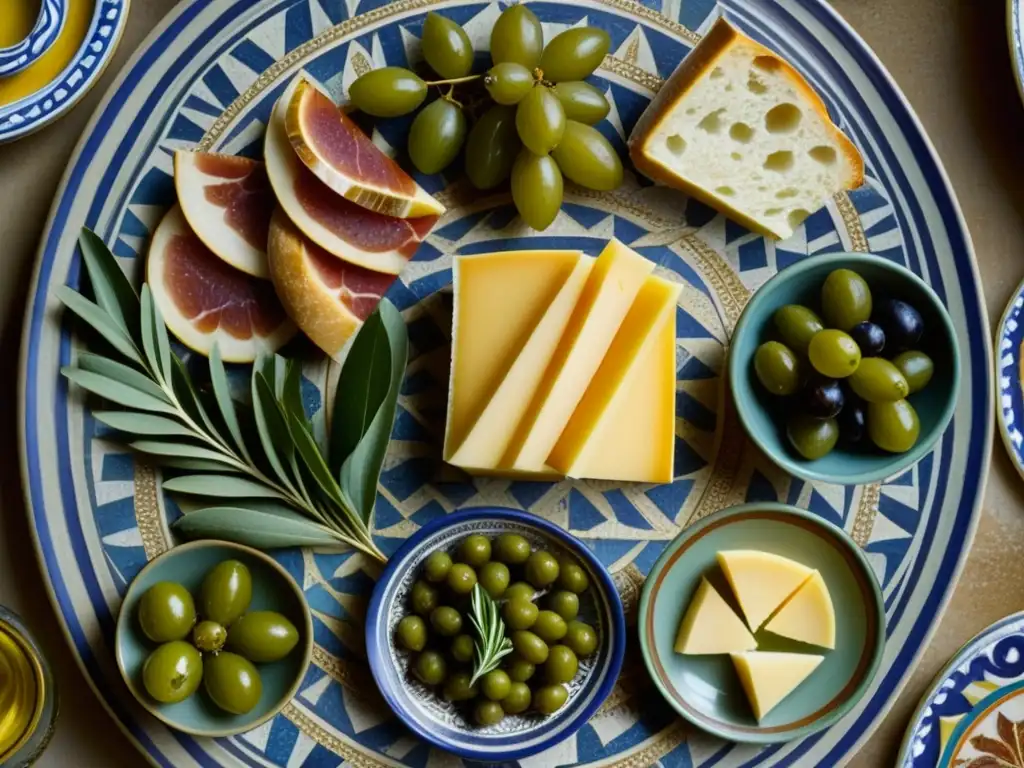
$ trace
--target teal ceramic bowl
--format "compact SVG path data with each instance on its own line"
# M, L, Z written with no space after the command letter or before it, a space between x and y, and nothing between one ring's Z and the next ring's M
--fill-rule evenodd
M728 379L740 420L749 436L770 459L791 474L809 480L841 484L864 484L892 477L916 463L930 451L952 419L959 389L961 361L953 325L939 298L918 276L889 260L868 254L839 253L809 258L779 272L754 294L740 317L731 342L728 361ZM801 304L820 312L820 288L828 274L838 268L849 268L865 278L875 298L885 296L909 302L921 313L926 327L921 347L935 362L935 376L924 390L908 397L920 420L919 440L909 452L892 455L870 445L853 449L839 445L828 455L812 462L802 458L789 446L785 432L785 401L766 392L757 379L752 363L758 345L771 339L773 312L786 304Z
M859 548L841 530L807 512L781 503L744 504L720 511L688 528L670 544L649 573L640 600L638 621L642 654L650 675L669 704L694 725L727 740L754 743L776 743L801 738L831 726L850 710L867 690L880 664L885 642L885 615L881 593L870 567ZM717 565L716 553L727 549L755 549L787 557L819 571L828 587L836 615L836 649L820 649L761 632L755 634L760 650L817 653L826 658L802 684L757 723L729 656L682 656L672 650L678 626L702 576L706 576L728 601L732 595Z
M311 659L313 642L312 615L299 587L288 573L270 557L254 549L229 542L201 540L174 547L147 564L128 587L117 621L115 642L117 664L128 688L144 708L170 727L197 736L226 737L250 730L273 717L295 696ZM252 576L252 599L248 610L274 610L286 616L297 628L300 636L296 648L282 660L267 664L256 664L262 683L262 695L256 707L245 715L235 715L216 708L201 686L198 691L185 701L173 704L155 702L146 692L141 679L143 663L155 646L140 630L137 615L137 601L151 585L161 581L180 582L196 599L205 574L221 561L238 559L247 566Z

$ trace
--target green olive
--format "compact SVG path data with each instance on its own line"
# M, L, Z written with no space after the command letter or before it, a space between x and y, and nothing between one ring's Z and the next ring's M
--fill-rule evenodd
M454 638L450 647L450 651L453 658L460 663L468 663L473 660L475 649L475 642L472 636L468 634L460 634Z
M856 371L849 379L850 386L857 395L870 403L877 402L891 402L904 399L910 392L910 387L905 377L894 363L882 358L864 358Z
M491 544L487 537L480 534L475 534L469 536L462 541L458 549L458 560L475 568L479 568L491 560Z
M574 652L568 647L564 645L555 645L550 648L548 658L545 664L545 675L548 683L567 683L574 679L578 670L578 659Z
M551 153L565 177L586 188L601 191L610 191L620 186L623 178L623 167L618 154L602 133L592 126L572 120L566 120L561 140Z
M547 603L549 609L553 611L567 621L575 619L579 611L579 599L577 594L563 590L555 592L548 596Z
M562 707L566 702L568 698L568 691L562 684L553 684L538 689L533 692L533 705L536 710L543 714L552 714Z
M471 678L471 674L467 672L458 671L448 676L443 691L443 697L448 701L463 701L472 699L478 694L478 687L476 683L470 684Z
M782 396L794 394L799 388L802 379L800 364L796 355L787 347L777 341L769 341L760 345L757 349L754 356L754 370L757 377L764 388L772 394Z
M892 453L902 453L911 449L917 442L920 431L920 424L917 412L907 400L898 400L894 402L868 403L867 421L868 433L871 439L879 448Z
M149 655L143 665L142 673L143 685L151 697L160 703L176 703L188 698L198 688L203 676L203 663L199 651L189 643L179 639L162 644Z
M567 558L560 559L560 570L556 585L565 590L578 594L585 592L589 586L589 578L586 571L578 564Z
M567 646L579 657L587 657L596 650L598 643L597 633L592 626L574 619L568 623L566 636L563 644Z
M534 625L540 610L533 602L520 598L506 601L502 609L502 617L508 628L515 630L528 629Z
M567 119L590 125L596 124L606 117L611 108L603 92L585 81L568 81L557 83L553 89L556 96L561 101Z
M402 618L399 622L396 633L399 644L408 650L416 652L422 651L426 644L428 635L426 623L420 616L409 615Z
M446 552L438 550L431 553L426 559L424 563L424 575L427 581L436 583L443 582L446 578L452 565L452 559Z
M611 41L607 31L593 27L574 27L566 30L550 41L545 48L540 64L544 79L551 82L574 81L582 80L595 71L602 62L609 49Z
M419 112L413 121L408 138L408 150L411 161L420 172L427 174L438 173L448 166L456 157L465 139L467 131L467 122L462 109L446 98L440 98L432 102Z
M503 718L505 713L500 703L496 701L482 700L476 704L474 711L474 719L477 724L483 726L488 726L498 724Z
M513 164L522 146L515 125L515 106L493 105L479 118L470 131L466 142L465 159L465 171L470 181L477 189L484 190L491 189L504 181L510 176Z
M445 681L447 670L444 658L439 652L427 650L420 654L416 659L413 670L417 678L427 685L437 685Z
M561 616L554 612L549 610L543 610L538 613L536 619L530 629L534 633L547 643L552 643L562 639L566 635L567 627L565 620Z
M427 94L427 84L412 71L399 67L383 67L363 74L353 82L349 89L349 98L353 105L370 115L378 117L395 117L411 113L423 103Z
M839 429L835 419L818 419L803 413L792 415L787 424L787 437L791 445L800 455L809 460L816 460L830 453L835 446L839 436Z
M221 624L227 627L247 610L252 597L252 579L249 570L242 562L235 560L227 560L219 564L207 573L202 583L200 597L200 615L204 618Z
M543 640L531 631L519 630L512 633L511 639L516 652L524 659L536 665L544 663L548 657L548 646Z
M152 642L161 643L185 638L195 623L196 613L192 596L181 584L170 582L159 582L154 584L145 591L139 600L138 609L138 621L143 632Z
M525 574L527 581L539 589L544 588L554 583L558 579L560 572L559 563L551 553L546 551L538 551L531 554L525 565Z
M566 123L565 113L561 103L550 88L538 84L529 91L517 105L516 122L518 134L525 147L538 156L546 155L559 145L565 131Z
M456 595L466 595L470 594L477 582L477 575L472 566L462 563L457 563L452 566L447 577L446 582L449 589Z
M549 156L539 156L524 147L520 152L513 165L511 175L511 192L516 208L526 224L535 230L542 231L552 223L560 209L563 197L563 178L556 162Z
M429 615L439 604L440 598L437 589L424 581L418 580L413 585L410 591L410 605L413 612L418 615L425 617Z
M494 557L501 562L511 565L519 565L525 563L531 552L530 544L522 535L510 533L502 533L494 540Z
M824 376L837 379L850 376L856 371L861 362L861 352L855 341L844 331L833 329L826 329L818 333L812 338L808 347L808 357L814 369Z
M486 563L480 570L479 575L479 582L481 586L493 599L500 599L508 586L510 579L510 575L508 567L503 563L494 561Z
M251 711L259 702L262 691L262 682L258 671L250 661L239 655L225 651L208 657L204 662L203 680L206 692L217 706L228 712L240 715Z
M533 87L535 82L532 72L527 68L515 62L503 62L493 66L484 77L484 83L485 87L495 102L502 105L511 105L518 104Z
M870 319L872 307L872 296L866 281L854 271L847 269L837 269L830 273L822 286L821 295L823 316L829 327L848 331L858 324Z
M462 628L463 622L461 614L455 608L448 606L441 606L434 609L430 615L430 623L435 632L443 637L453 637L459 634Z
M893 363L904 377L908 385L908 394L913 394L922 390L930 383L934 373L934 364L930 357L921 351L905 351L893 359Z
M797 354L806 355L811 339L820 331L825 328L821 320L811 309L801 305L791 304L779 308L773 315L773 323L783 344Z
M524 682L511 682L509 691L505 698L501 700L502 708L506 714L519 714L526 711L530 707L532 696L530 689Z
M228 648L257 663L267 663L277 661L287 656L298 643L299 635L295 625L281 614L273 611L254 611L245 614L232 625L228 634Z
M535 589L532 585L522 581L513 584L506 589L503 595L504 600L507 602L517 599L522 599L527 601L531 601L536 593Z
M517 655L509 656L512 660L507 667L507 673L512 681L517 682L524 683L535 674L536 665Z
M491 56L493 63L515 62L531 70L540 62L543 50L543 33L540 21L526 5L519 3L508 7L499 17L492 29L490 41Z
M504 670L496 669L484 675L481 679L481 690L484 696L494 701L499 701L503 699L508 695L512 682L508 674Z
M429 12L424 22L421 41L423 53L428 65L443 79L452 79L464 77L469 73L473 63L474 51L468 35L461 26L450 19L434 12Z
M227 639L227 631L222 625L211 621L202 621L195 626L192 633L192 643L200 651L206 653L218 651L223 647ZM237 626L241 619L234 625Z

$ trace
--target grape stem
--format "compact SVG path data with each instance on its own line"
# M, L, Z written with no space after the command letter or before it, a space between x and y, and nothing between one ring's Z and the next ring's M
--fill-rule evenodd
M429 86L452 85L473 81L484 76L481 74L476 74L474 75L470 75L459 78L447 79L435 81L427 81L425 85Z

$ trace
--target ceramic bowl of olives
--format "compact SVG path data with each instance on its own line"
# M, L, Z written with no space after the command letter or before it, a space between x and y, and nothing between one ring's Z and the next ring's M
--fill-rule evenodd
M129 689L144 708L172 728L197 736L224 737L248 731L273 717L295 696L311 659L313 642L312 616L301 590L284 568L263 552L230 542L201 540L174 547L148 563L131 582L118 615L115 640L116 662Z
M422 527L391 558L373 592L367 616L366 643L372 675L389 706L413 733L435 746L472 761L507 764L543 750L571 736L590 719L611 691L622 665L626 639L623 606L610 574L586 546L555 524L526 512L497 508L479 508L448 514Z
M863 253L837 253L807 258L777 273L754 294L737 323L728 355L728 379L740 420L750 437L767 456L791 474L804 479L840 484L863 484L893 477L916 463L931 450L949 424L955 410L961 377L961 363L954 326L938 295L913 272L885 258Z

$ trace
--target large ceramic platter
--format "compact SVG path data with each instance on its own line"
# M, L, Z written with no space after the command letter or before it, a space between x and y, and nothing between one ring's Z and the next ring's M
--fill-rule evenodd
M609 701L577 735L523 765L838 765L857 749L890 706L940 618L974 535L992 433L991 351L979 281L967 233L946 178L917 120L874 56L821 0L651 0L590 0L529 3L551 35L572 24L599 24L612 36L612 51L595 79L614 105L601 130L622 149L624 138L661 82L721 12L802 69L866 156L866 186L829 202L785 242L766 242L700 205L631 177L612 195L571 190L554 228L540 236L522 227L505 195L470 200L441 176L420 180L451 207L389 295L407 319L411 341L410 363L379 494L375 522L379 544L391 552L417 527L458 507L494 505L531 510L571 530L611 568L632 617L643 576L681 527L731 503L767 499L800 505L844 528L867 554L884 593L888 631L882 670L858 706L830 729L801 741L757 751L694 732L658 700L637 656L631 656ZM171 150L198 144L231 153L257 150L271 106L291 75L303 67L340 95L356 76L371 67L415 60L425 12L439 9L463 24L481 46L502 6L473 0L215 0L181 4L155 31L101 105L69 168L43 239L23 344L23 468L34 530L46 579L76 656L107 707L142 751L160 765L453 765L456 761L416 741L381 704L366 668L361 618L376 570L350 554L291 550L277 555L304 588L315 615L315 659L296 699L274 721L238 738L205 742L171 732L135 706L119 678L111 651L116 611L127 584L146 561L172 544L166 523L180 513L155 471L135 459L93 420L78 392L69 392L57 371L81 349L52 291L82 277L74 240L84 223L110 243L125 269L137 275L150 232L173 197ZM631 245L684 285L678 316L676 480L663 486L472 479L440 464L449 353L451 254L545 245L597 251L612 234ZM769 463L744 438L724 389L723 367L730 334L750 293L778 270L818 253L870 250L912 268L936 290L949 308L964 356L962 394L951 428L918 467L884 483L860 488L812 484L789 477ZM380 125L377 140L399 145L404 125ZM311 408L320 405L317 375L307 389Z

